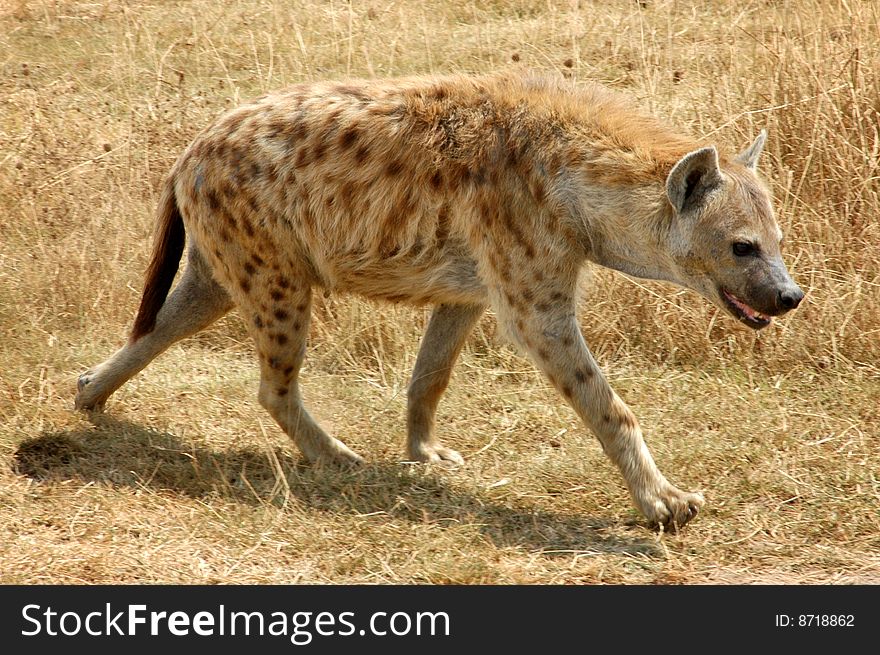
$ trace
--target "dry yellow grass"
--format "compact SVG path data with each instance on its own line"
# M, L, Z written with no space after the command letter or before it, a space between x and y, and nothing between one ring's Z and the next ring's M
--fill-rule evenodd
M880 8L875 2L765 1L690 3L671 0L594 2L456 0L449 2L128 1L9 0L0 4L0 567L0 583L150 582L610 583L880 582L880 127ZM76 375L120 345L137 305L160 181L182 148L218 112L269 89L305 79L498 69L512 60L615 86L697 135L744 146L762 126L772 135L763 166L777 198L791 271L809 294L802 308L760 335L746 331L695 295L597 270L585 276L581 317L585 336L618 391L637 412L659 463L676 484L705 489L709 508L681 535L656 535L637 520L617 474L571 412L526 361L497 339L491 317L483 321L462 357L439 415L445 441L467 456L466 468L450 471L401 464L406 384L427 312L334 296L318 305L304 377L306 399L324 425L372 460L362 471L344 473L300 466L297 453L255 400L257 370L243 326L235 314L176 347L112 397L106 415L90 418L72 411Z

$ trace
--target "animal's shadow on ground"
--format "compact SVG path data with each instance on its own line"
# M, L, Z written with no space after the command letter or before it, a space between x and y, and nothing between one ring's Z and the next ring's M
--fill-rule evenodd
M178 436L94 413L91 428L45 433L21 443L13 457L13 466L17 473L39 480L74 480L174 492L194 498L221 498L250 505L273 504L281 507L289 499L326 512L360 514L383 513L394 519L475 524L498 547L518 546L550 556L578 551L662 557L662 550L655 539L609 534L615 523L609 520L551 512L528 504L502 505L454 485L422 467L388 462L373 462L352 471L307 466L281 449L249 447L212 450L185 443Z

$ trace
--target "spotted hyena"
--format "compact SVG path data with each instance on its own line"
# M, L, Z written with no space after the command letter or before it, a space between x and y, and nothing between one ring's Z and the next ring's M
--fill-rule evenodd
M654 464L635 416L608 384L582 337L575 314L577 275L586 260L639 277L670 281L697 291L755 330L798 305L804 294L790 278L779 252L781 239L768 192L754 172L765 138L763 131L749 148L733 157L690 138L641 113L612 92L595 85L577 85L528 73L304 84L262 98L226 114L199 135L173 166L161 197L156 241L138 314L128 343L108 360L80 377L76 406L99 410L111 394L175 341L199 331L236 306L243 315L256 346L261 372L259 400L310 461L354 463L362 458L320 428L303 406L298 379L307 340L313 289L353 292L373 299L435 305L408 388L408 456L417 461L462 463L461 456L435 438L435 412L455 361L473 325L489 305L506 334L529 355L597 437L622 474L638 509L654 524L682 525L696 514L704 498L672 486ZM174 291L168 295L183 252L185 231L190 235L186 269Z

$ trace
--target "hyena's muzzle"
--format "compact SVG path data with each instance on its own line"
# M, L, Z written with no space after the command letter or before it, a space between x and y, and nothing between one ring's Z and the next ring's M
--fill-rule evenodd
M743 253L742 258L749 257L749 261L731 275L727 276L725 282L717 284L717 292L722 305L736 318L753 329L762 329L771 323L772 317L782 315L798 306L804 297L804 292L792 279L780 255L766 257L750 253Z

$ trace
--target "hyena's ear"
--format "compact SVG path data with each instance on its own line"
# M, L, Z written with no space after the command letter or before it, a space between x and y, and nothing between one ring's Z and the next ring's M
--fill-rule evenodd
M666 193L671 204L679 213L698 204L706 192L716 187L722 180L717 151L713 145L691 152L677 162L669 174L666 181Z
M756 170L758 161L766 141L767 131L763 128L752 144L742 152L736 156L735 161L743 165L752 170Z

